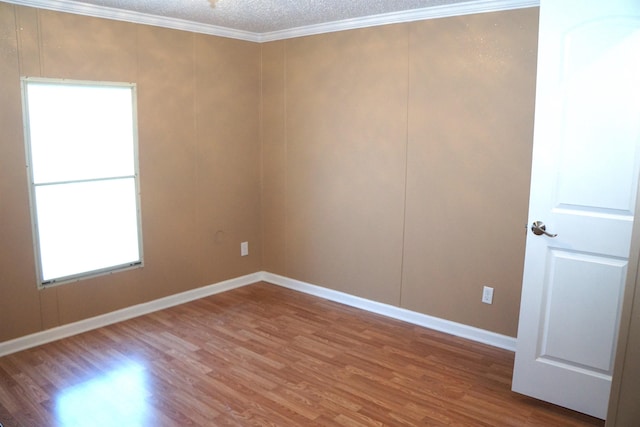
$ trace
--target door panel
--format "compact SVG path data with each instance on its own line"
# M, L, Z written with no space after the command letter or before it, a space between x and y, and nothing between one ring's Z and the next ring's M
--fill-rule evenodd
M601 418L606 416L619 315L627 268L639 170L640 119L640 3L636 0L609 0L605 2L586 2L575 0L541 0L538 69L529 223L542 220L550 233L557 234L557 238L528 232L516 356L512 390Z
M558 205L591 207L630 213L634 205L635 185L637 178L637 137L640 131L640 85L630 85L640 74L640 61L637 54L630 54L638 45L637 19L605 18L569 30L564 37L564 48L561 59L563 66L560 84L566 92L561 94L563 122L560 139L562 160L558 172ZM610 140L615 134L615 141Z
M611 375L613 361L612 358L613 338L617 329L620 298L626 275L627 260L590 255L563 250L551 249L549 254L548 269L548 277L545 289L543 315L544 320L538 357L542 360L551 361L573 367ZM584 330L590 331L585 335Z

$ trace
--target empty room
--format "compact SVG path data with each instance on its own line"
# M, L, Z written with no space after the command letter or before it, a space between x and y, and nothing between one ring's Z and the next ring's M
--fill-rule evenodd
M594 5L572 0L243 1L235 0L0 0L0 427L21 426L447 426L640 426L640 292L635 292L640 258L640 224L634 222L640 166L640 60L640 8L635 0L617 0Z

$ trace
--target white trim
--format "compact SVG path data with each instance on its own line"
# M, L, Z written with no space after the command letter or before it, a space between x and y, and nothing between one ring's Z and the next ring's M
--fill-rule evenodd
M464 15L526 8L539 6L540 0L477 0L468 2L430 7L405 11L388 13L313 25L265 33L257 34L260 42L266 42L333 32L384 25L402 23Z
M262 272L262 280L273 284L323 298L406 322L492 346L515 352L516 344L516 338L473 327L386 304L373 301L297 280L266 272Z
M70 0L2 0L3 2L32 7L43 9L108 19L155 26L186 31L255 42L259 42L259 34L257 33L239 30L208 24L176 18L162 16L97 5L88 4Z
M539 6L540 0L476 0L448 5L444 5L337 21L271 32L259 33L233 29L220 26L120 9L83 3L70 0L2 0L7 3L109 19L156 26L255 42L265 42L318 34L375 26L438 18L534 7Z
M255 283L262 280L263 273L255 273L247 275L162 298L122 309L80 321L39 332L0 343L0 357L16 352L95 329L157 311L209 296Z
M69 324L57 327L0 343L0 357L30 348L143 315L255 283L262 281L357 308L445 333L511 351L516 351L516 338L423 314L387 304L377 302L345 293L267 272L262 271L247 275L140 304Z

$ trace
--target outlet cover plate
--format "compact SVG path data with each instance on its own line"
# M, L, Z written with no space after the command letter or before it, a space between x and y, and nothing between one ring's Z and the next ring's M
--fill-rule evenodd
M483 286L482 302L488 304L492 304L494 288L487 286Z

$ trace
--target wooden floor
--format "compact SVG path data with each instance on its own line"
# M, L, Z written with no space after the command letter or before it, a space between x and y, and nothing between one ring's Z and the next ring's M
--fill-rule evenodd
M513 356L511 352L493 348L264 283L258 283L0 358L0 421L5 427L74 426L318 426L602 426L602 421L510 392Z

